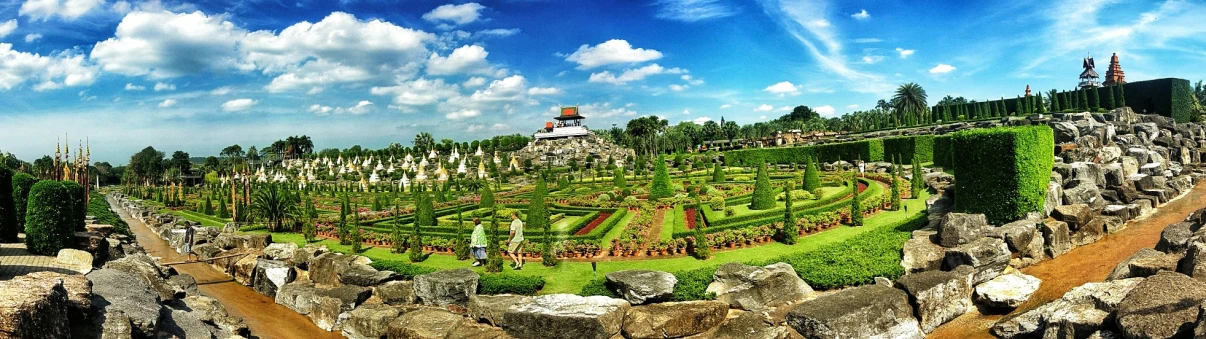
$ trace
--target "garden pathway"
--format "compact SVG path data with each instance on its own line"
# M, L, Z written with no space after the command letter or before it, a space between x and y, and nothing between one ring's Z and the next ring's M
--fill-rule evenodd
M643 253L651 247L656 245L660 238L661 231L663 227L673 227L665 224L664 221L667 211L671 211L671 209L656 208L653 218L651 222L651 226L647 231L645 239L647 239L641 247L641 251L638 253Z
M306 317L276 303L274 299L259 293L234 281L231 277L205 263L194 263L173 266L179 273L192 275L196 279L200 293L219 301L231 315L242 317L254 338L268 339L315 338L344 338L340 333L320 330ZM145 248L148 254L159 258L163 261L179 262L187 260L186 256L176 252L146 225L119 208L112 208L119 216L129 224L131 230L136 236L140 245ZM117 206L117 202L110 197L108 199L111 206Z
M8 280L14 277L36 272L47 271L66 274L81 274L71 266L57 262L55 256L36 255L28 252L24 243L24 236L22 233L20 242L14 243L6 243L0 244L0 280Z
M986 315L974 310L940 327L930 334L928 338L994 338L989 331L992 325L1002 318L1023 313L1060 297L1073 288L1087 283L1104 281L1116 265L1143 248L1154 248L1165 226L1184 220L1189 214L1206 207L1206 182L1198 184L1189 192L1159 208L1156 212L1144 218L1129 222L1124 230L1107 236L1098 242L1077 248L1052 260L1048 260L1021 270L1042 280L1039 290L1024 304L1008 315Z

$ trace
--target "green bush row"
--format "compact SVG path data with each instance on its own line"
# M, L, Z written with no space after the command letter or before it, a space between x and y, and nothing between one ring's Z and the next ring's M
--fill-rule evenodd
M717 233L733 229L739 229L751 226L760 226L774 223L782 220L783 214L783 209L781 208L773 215L766 215L760 218L744 218L747 216L732 218L729 219L734 219L741 218L738 222L727 223L720 225L715 225L708 223L705 230L710 234ZM810 207L799 207L793 206L793 215L797 217L835 211L849 207L849 203L841 200L847 196L845 195L837 195L824 205L809 204ZM864 180L868 185L868 189L860 195L864 200L878 196L884 193L883 187ZM675 232L673 236L675 238L694 236L693 232ZM705 218L708 217L710 209L705 205ZM844 191L848 195L850 191ZM715 215L716 211L710 214Z
M773 209L751 213L739 216L716 219L706 219L708 227L718 226L722 226L735 223L741 223L749 220L769 218L770 217L783 217L783 207L777 207ZM854 190L850 187L846 187L838 193L822 199L805 203L798 203L793 206L793 210L796 212L820 206L824 206L843 199ZM716 215L716 212L723 212L715 210L713 214L705 213L705 219ZM863 180L869 187L877 186L868 181ZM726 204L730 204L726 200Z
M911 136L888 138L883 140L885 160L903 164L910 164L915 157L919 163L924 163L933 161L934 155L934 136L930 135L923 135L919 136Z
M883 138L857 141L809 146L747 149L724 152L726 163L731 165L746 166L762 162L780 164L805 164L809 158L824 162L832 162L840 160L852 161L856 160L871 161L884 161L884 147Z
M104 196L95 191L91 191L88 209L88 213L96 217L98 224L113 225L113 231L118 234L132 235L129 228L128 224L114 212L111 210L109 205Z
M939 136L935 136L933 140L933 162L934 166L943 167L949 167L953 164L954 152L952 145L952 136L948 135L941 135Z
M74 190L70 185L59 181L44 180L34 184L30 192L27 206L25 240L27 248L31 253L45 255L57 255L58 250L71 247L76 226L83 223L82 219L76 220L76 212L77 204Z
M415 276L435 272L437 269L415 265L401 260L375 260L369 265L376 269L384 271L385 270L396 272L405 280L413 280Z
M1164 78L1135 82L1129 82L1123 85L1126 106L1130 107L1137 113L1159 114L1173 118L1178 123L1189 122L1192 110L1193 90L1188 79ZM1104 91L1112 90L1112 87L1101 87L1097 89L1101 93L1098 97L1105 97Z
M1045 125L1032 126L1006 127L962 131L953 135L953 147L960 154L954 159L956 197L954 209L963 213L984 213L990 223L999 225L1020 219L1028 212L1043 210L1047 187L1054 160L1054 138L1052 129Z
M505 294L534 295L544 287L545 283L545 279L540 276L531 276L501 273L495 274L483 274L479 277L477 293L486 295Z

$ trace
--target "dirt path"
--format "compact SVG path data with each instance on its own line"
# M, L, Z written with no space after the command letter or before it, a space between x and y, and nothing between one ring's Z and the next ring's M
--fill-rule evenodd
M1143 248L1153 248L1160 238L1160 234L1167 225L1182 221L1191 213L1206 206L1206 181L1194 187L1190 192L1163 206L1150 216L1129 222L1124 230L1107 236L1098 242L1077 248L1059 257L1021 270L1042 280L1039 290L1024 304L1010 314L1020 314L1058 298L1071 289L1089 282L1103 282L1116 265ZM988 331L994 323L1007 315L984 315L974 310L942 326L927 337L932 338L995 338Z
M204 263L194 263L173 266L180 273L192 275L196 279L200 294L217 299L230 314L243 318L253 336L262 339L321 338L344 338L340 333L320 330L306 317L278 304L272 299L234 281L224 273ZM160 258L165 262L186 261L186 256L177 253L145 224L129 215L119 208L114 208L117 214L130 225L130 229L137 237L139 244L144 247L149 255ZM109 198L110 206L118 206L113 199Z
M655 212L650 228L646 231L646 239L648 239L640 249L642 252L657 244L660 239L662 228L667 226L664 223L664 217L669 209L657 208Z

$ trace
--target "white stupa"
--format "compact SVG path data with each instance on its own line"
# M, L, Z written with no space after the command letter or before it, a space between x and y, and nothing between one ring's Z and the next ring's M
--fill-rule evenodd
M480 146L479 146L475 152L474 155L480 157L484 154Z
M424 169L428 167L429 165L429 161L428 163L427 159L421 159L420 163L418 164L420 169L421 168Z
M501 160L499 156L497 151L495 151L493 157L493 162L497 165L501 165Z
M379 181L380 183L380 178L377 172L375 170L371 175L369 179L369 182L372 184L377 184Z
M438 181L447 181L449 177L448 175L448 171L444 168L442 161L439 165L438 169L436 170L437 178Z
M405 162L408 163L412 162L413 160L413 158L411 154L409 153L408 152L404 159Z
M427 176L423 167L419 167L416 174L415 179L418 181L423 181L427 179Z
M399 182L399 188L404 189L402 190L408 189L410 185L410 181L405 173L403 173L403 175L400 181Z
M388 167L387 172L387 173L391 174L395 172L395 168L393 164L392 164Z
M433 149L431 149L429 154L428 157L430 159L434 159L438 156L435 150Z
M477 177L483 179L487 178L485 163L485 161L484 160L479 162L479 165L477 171Z
M466 164L464 159L461 159L458 166L457 171L458 174L465 174L467 169L466 168Z

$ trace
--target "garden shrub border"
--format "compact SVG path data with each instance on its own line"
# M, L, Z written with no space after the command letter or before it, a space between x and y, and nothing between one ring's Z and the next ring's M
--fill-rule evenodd
M954 211L985 214L990 224L1000 225L1020 219L1028 212L1042 211L1045 202L1047 185L1054 161L1054 138L1052 129L1045 125L1032 126L1004 127L963 131L953 134L953 145L960 155L954 159L956 197Z

